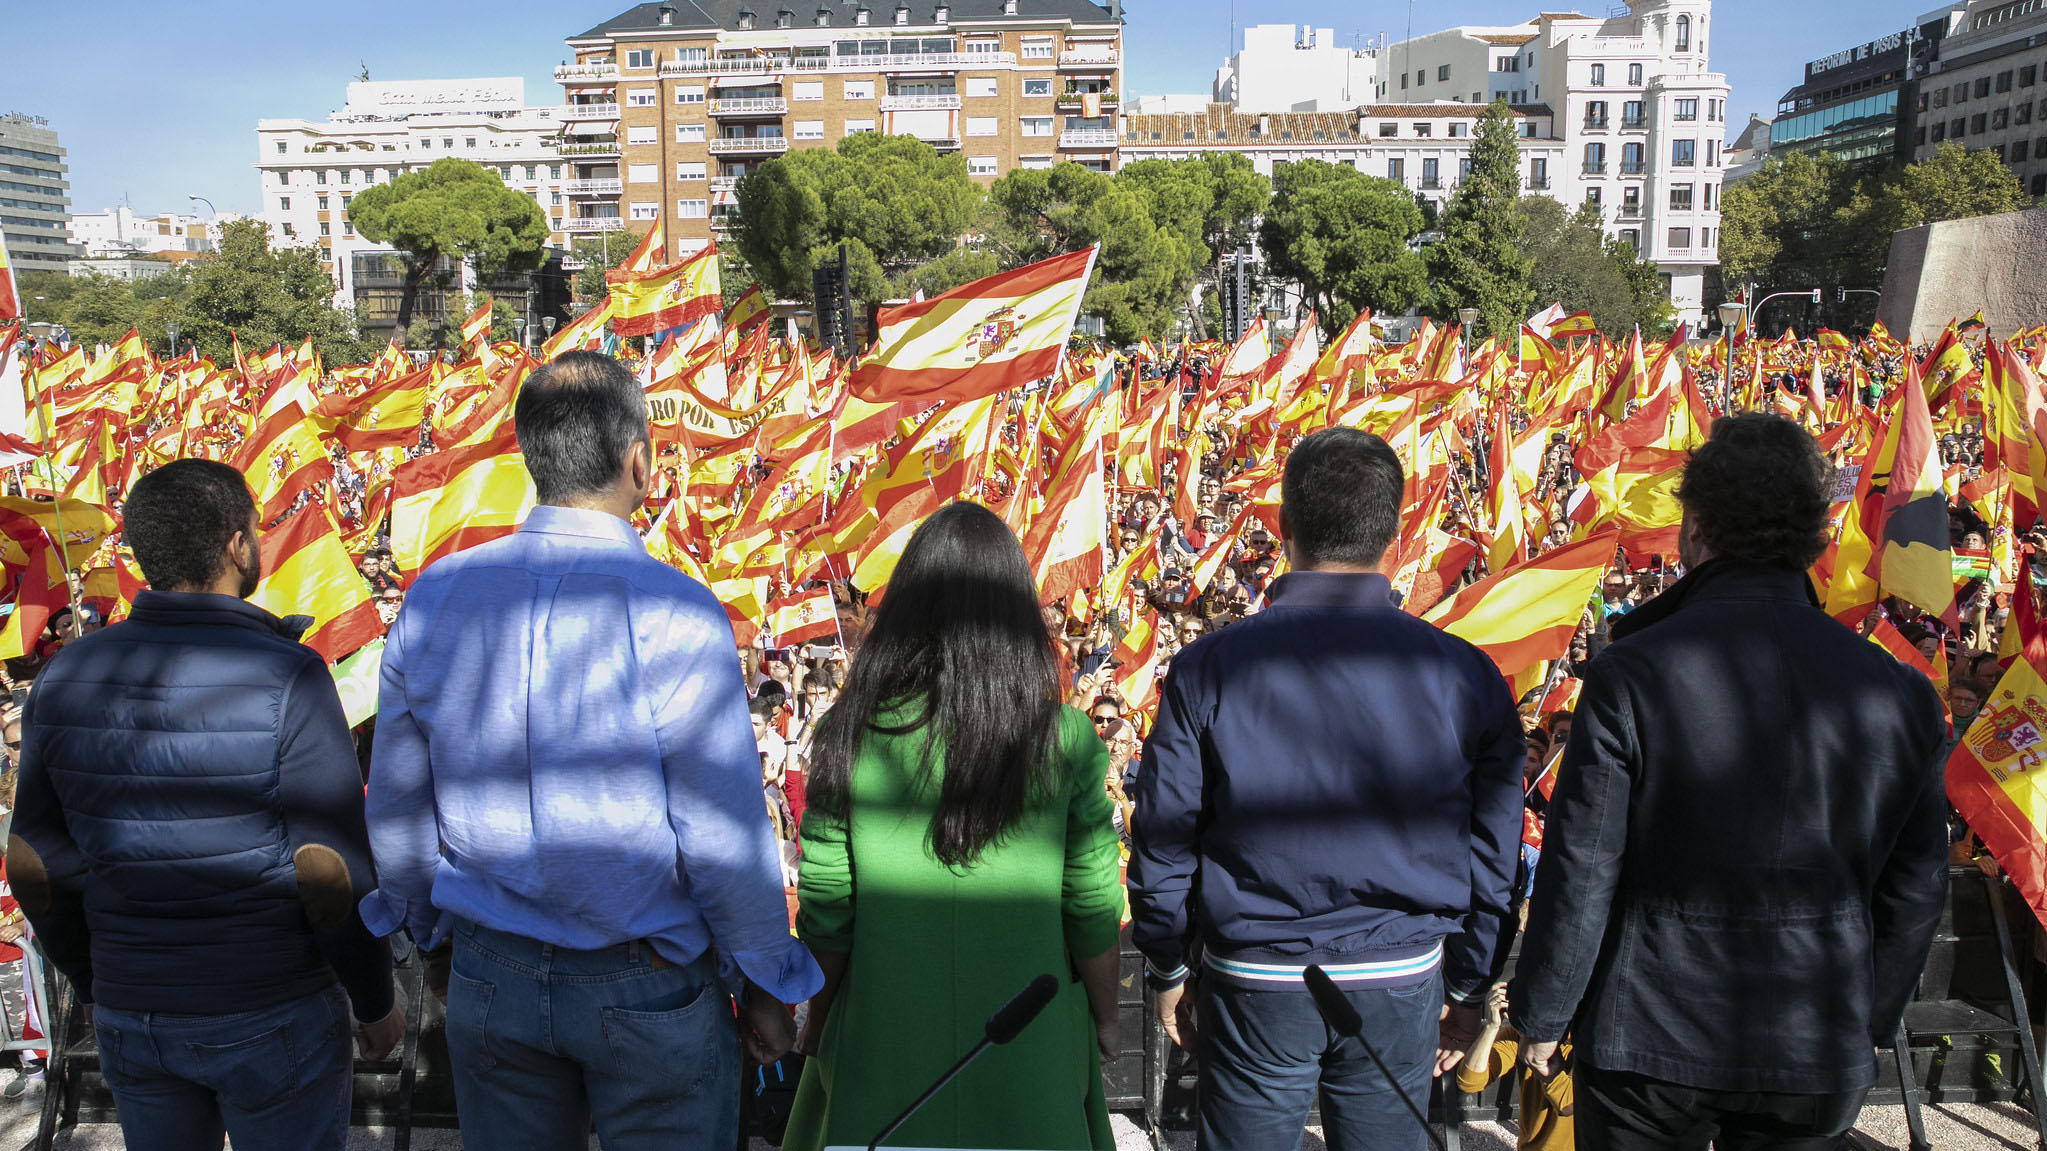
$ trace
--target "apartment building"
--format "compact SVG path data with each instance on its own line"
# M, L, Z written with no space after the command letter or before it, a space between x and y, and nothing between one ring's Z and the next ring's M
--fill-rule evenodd
M1921 17L1920 26L1944 25L1944 37L1921 36L1912 52L1915 85L1909 157L1924 161L1945 142L1994 152L2010 167L2030 196L2047 195L2047 53L2047 0L1969 0L1968 4L1939 9Z
M0 114L0 228L12 265L19 271L66 271L77 250L69 241L66 221L69 213L68 166L58 135L45 118L18 113Z
M739 177L796 148L827 148L860 131L910 135L964 158L973 177L986 183L1017 167L1044 167L1066 159L1104 171L1118 167L1122 40L1120 3L1106 7L1082 0L964 0L911 3L857 0L788 0L701 0L695 3L643 3L567 41L576 58L555 70L565 92L560 153L573 170L566 186L573 208L562 223L569 235L664 224L672 253L698 250L730 227Z
M340 302L356 305L358 272L381 270L392 250L359 237L347 212L355 193L448 156L471 160L495 171L507 186L532 196L554 224L553 245L563 245L571 164L558 150L562 127L557 106L526 107L523 78L513 77L451 80L363 81L348 84L345 107L325 120L263 119L257 123L257 168L261 193L261 215L276 246L314 245L334 276Z
M1125 162L1146 158L1181 159L1206 152L1227 151L1248 155L1257 171L1270 177L1278 164L1314 160L1351 167L1365 173L1397 181L1442 207L1468 172L1472 137L1488 105L1464 103L1370 105L1341 112L1246 113L1217 102L1200 114L1173 113L1125 115L1121 154ZM1511 110L1520 144L1522 185L1533 194L1554 194L1567 159L1566 144L1556 131L1555 118L1545 106L1515 106Z

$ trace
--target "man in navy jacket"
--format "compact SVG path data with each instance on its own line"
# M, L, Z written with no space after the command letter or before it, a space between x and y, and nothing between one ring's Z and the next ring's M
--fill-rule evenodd
M406 1023L394 1003L389 948L362 926L353 897L373 888L360 774L332 675L316 653L295 641L307 620L288 622L245 602L261 575L255 506L241 474L223 464L188 458L139 479L125 506L124 532L149 583L126 621L68 645L36 680L27 708L8 874L43 948L94 1010L100 1058L130 1149L218 1146L224 1129L239 1151L343 1148L349 1119L353 1036L372 1059L393 1048Z
M1425 1104L1445 1010L1450 1033L1476 1034L1478 1005L1504 959L1521 828L1523 736L1508 686L1485 654L1400 610L1381 565L1395 536L1404 480L1398 458L1378 436L1337 428L1304 439L1289 456L1282 482L1282 530L1293 571L1271 585L1267 610L1189 646L1174 658L1137 782L1134 848L1129 870L1135 941L1146 957L1158 1011L1174 1041L1200 1056L1199 1129L1203 1151L1296 1147L1319 1084L1326 1138L1331 1148L1420 1149L1426 1136L1355 1040L1332 1038L1302 982L1305 967L1320 964L1345 992L1406 1095ZM1186 984L1195 965L1203 968L1198 1027Z

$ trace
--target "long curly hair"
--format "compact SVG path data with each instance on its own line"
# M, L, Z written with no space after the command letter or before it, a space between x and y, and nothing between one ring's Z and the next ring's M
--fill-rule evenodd
M1691 455L1677 493L1687 517L1714 556L1796 571L1807 570L1825 549L1833 471L1811 436L1790 420L1773 414L1749 413L1715 420L1709 440Z

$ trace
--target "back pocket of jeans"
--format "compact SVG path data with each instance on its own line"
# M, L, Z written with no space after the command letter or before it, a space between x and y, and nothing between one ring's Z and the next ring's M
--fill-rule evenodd
M283 1024L230 1044L187 1043L188 1054L194 1062L195 1078L213 1088L228 1107L245 1112L264 1111L298 1090L303 1053L297 1050L288 1024Z
M495 989L492 983L471 978L450 969L446 1006L446 1030L452 1059L470 1059L477 1074L493 1069L496 1062L488 1041L487 1020Z
M602 1007L600 1013L605 1040L617 1073L639 1075L651 1067L669 1067L674 1096L687 1095L701 1088L713 1071L728 1065L737 1070L731 1027L719 1014L730 1014L730 1002L711 981L697 987L694 997L681 1007L651 1012L620 1007Z

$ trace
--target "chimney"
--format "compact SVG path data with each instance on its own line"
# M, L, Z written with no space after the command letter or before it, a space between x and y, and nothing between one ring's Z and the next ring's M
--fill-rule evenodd
M658 9L659 17L658 22L660 26L665 27L674 25L675 7L671 4L664 3Z

